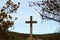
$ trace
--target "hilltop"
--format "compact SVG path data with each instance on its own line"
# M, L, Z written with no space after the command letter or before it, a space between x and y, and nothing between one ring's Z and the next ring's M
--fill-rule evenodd
M30 35L29 34L24 34L24 33L16 33L16 32L6 32L5 34L4 33L0 33L0 40L5 40L7 38L7 40L28 40ZM50 34L43 34L42 36L41 34L33 34L33 38L34 40L60 40L60 33L50 33ZM4 39L4 37L6 38ZM6 34L7 33L7 34ZM3 36L2 36L3 35ZM3 36L4 36L4 37Z

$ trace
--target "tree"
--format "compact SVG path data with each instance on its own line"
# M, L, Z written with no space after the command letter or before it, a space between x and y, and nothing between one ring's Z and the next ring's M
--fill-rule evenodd
M28 2L30 3L29 6L37 6L42 8L42 13L39 14L41 15L43 19L50 19L55 21L60 22L60 18L59 20L60 16L60 13L59 15L60 11L60 2L59 4L60 1L58 0L42 0L44 1L32 2Z
M14 24L15 23L13 22L18 18L14 18L16 19L13 21L12 22L13 18L12 20L13 17L11 15L16 12L16 11L19 7L20 3L19 1L18 4L14 4L11 0L9 0L5 3L7 4L1 8L0 11L0 30L3 31L7 31L8 29L9 28L13 26Z
M35 10L37 11L38 9L35 8L34 6L40 7L41 8L41 11L39 10L40 12L39 13L42 18L43 19L53 20L60 23L60 0L41 0L41 1L29 2L29 5L30 7L34 7ZM42 12L41 12L42 11Z

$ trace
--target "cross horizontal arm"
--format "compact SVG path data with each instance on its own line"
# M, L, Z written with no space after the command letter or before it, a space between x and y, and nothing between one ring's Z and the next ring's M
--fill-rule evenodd
M31 23L31 21L26 21L26 23ZM32 21L32 23L37 23L37 21Z

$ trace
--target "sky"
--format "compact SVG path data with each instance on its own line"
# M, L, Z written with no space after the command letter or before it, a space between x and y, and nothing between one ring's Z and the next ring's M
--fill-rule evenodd
M56 28L57 30L57 26L58 28L60 24L59 23L52 20L47 21L45 20L41 20L41 17L37 11L35 11L33 7L29 7L29 1L39 1L37 0L11 0L15 3L21 2L20 3L20 8L18 9L16 14L12 14L13 17L19 17L17 18L19 19L14 22L15 23L12 28L9 28L9 31L21 33L24 33L29 34L30 32L30 24L26 24L25 21L30 21L30 16L32 16L34 21L38 21L37 22L36 24L33 24L33 34L44 34L53 33L57 31ZM4 2L5 4L6 0L2 1L4 0L0 0L0 9L1 7L1 6L5 5ZM13 30L13 28L14 28L14 29Z

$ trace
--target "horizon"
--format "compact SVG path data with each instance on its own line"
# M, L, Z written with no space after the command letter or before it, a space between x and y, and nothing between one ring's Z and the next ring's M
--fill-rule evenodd
M17 13L13 14L12 13L13 18L18 17L18 20L15 21L15 23L12 28L9 28L9 32L10 31L21 33L25 33L29 34L30 32L30 24L26 24L25 21L30 21L30 16L32 16L33 17L33 21L37 21L37 23L35 24L33 24L33 34L47 34L57 32L57 29L60 25L59 23L52 20L47 20L49 21L43 20L41 20L41 17L38 12L35 11L33 7L29 7L29 1L39 1L37 0L14 0L16 1L12 0L15 4L16 3L20 2L20 4L21 2L20 7L17 11ZM4 1L2 0L0 1L1 5L0 3L0 9L2 5L6 5L4 3L7 1L5 0ZM14 28L14 29L13 30L13 28Z

